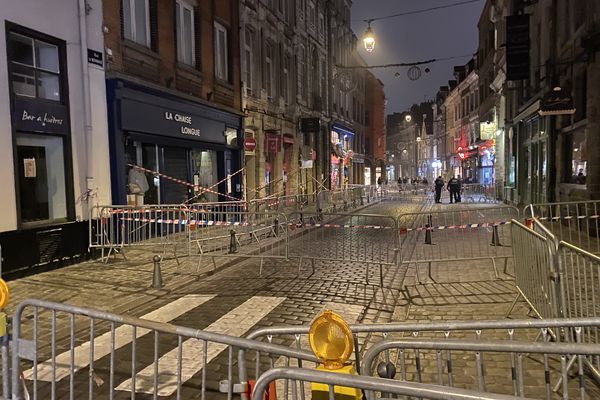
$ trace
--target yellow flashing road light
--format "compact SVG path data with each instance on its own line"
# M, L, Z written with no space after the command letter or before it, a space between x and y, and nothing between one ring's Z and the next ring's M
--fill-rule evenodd
M309 331L309 343L312 351L322 364L316 369L343 374L357 375L353 365L348 362L353 350L353 335L346 321L339 315L327 309L313 321ZM362 393L359 389L347 387L335 386L334 391L336 400L362 400ZM311 383L312 400L325 400L329 399L329 385L317 383Z
M9 298L9 290L8 286L5 281L1 278L0 279L0 310L1 310L7 305Z

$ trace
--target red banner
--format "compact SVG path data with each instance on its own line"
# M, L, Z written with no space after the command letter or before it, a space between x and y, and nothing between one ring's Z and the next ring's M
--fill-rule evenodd
M272 153L276 153L280 151L281 147L282 139L281 141L281 136L271 134L267 134L266 137L266 144L267 152Z

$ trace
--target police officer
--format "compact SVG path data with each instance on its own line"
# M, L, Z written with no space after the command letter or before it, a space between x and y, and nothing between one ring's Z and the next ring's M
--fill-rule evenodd
M460 196L460 181L454 176L449 180L447 188L449 190L450 194L450 203L456 202L457 203L461 201Z
M435 193L435 203L441 203L441 193L445 183L442 177L438 175L438 178L434 181Z

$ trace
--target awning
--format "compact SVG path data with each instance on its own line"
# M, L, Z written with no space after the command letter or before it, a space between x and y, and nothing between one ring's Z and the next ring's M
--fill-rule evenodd
M332 126L332 130L342 135L355 135L355 132L353 131L349 128L345 126L335 123Z

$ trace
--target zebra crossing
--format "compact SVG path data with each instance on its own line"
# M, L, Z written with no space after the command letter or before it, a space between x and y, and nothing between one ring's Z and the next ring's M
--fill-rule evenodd
M171 398L181 385L202 375L203 387L205 370L217 373L226 356L228 345L182 337L178 341L176 334L169 338L161 338L161 346L152 346L153 336L150 329L138 328L134 330L128 325L117 326L115 330L96 335L92 341L87 341L61 352L57 350L57 355L37 364L36 370L29 368L23 374L27 387L32 388L32 379L38 383L34 386L44 398L47 392L60 394L56 398L61 398L60 393L71 385L80 386L82 391L87 393L90 376L94 377L95 387L88 389L96 394L93 398L105 398L107 392L115 390L115 398L127 398L135 394L146 395L156 393L160 397ZM213 333L241 337L264 325L269 318L294 309L301 300L270 296L223 297L209 294L195 294L177 298L141 316L142 319L185 326ZM362 306L333 303L325 303L321 310L315 308L313 316L326 308L339 312L347 318L349 323L355 322L362 311ZM115 372L109 370L108 357L116 354ZM40 331L38 346L45 346L49 336ZM57 337L59 350L64 350L68 337ZM192 326L198 314L204 317L199 326ZM198 385L192 382L185 390L198 390ZM83 330L78 336L89 339L89 331ZM281 366L282 358L275 363ZM307 344L302 342L303 348L308 348ZM131 356L131 350L138 355Z

